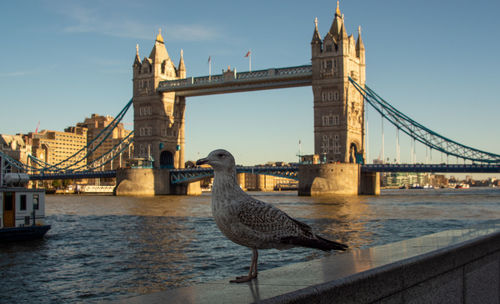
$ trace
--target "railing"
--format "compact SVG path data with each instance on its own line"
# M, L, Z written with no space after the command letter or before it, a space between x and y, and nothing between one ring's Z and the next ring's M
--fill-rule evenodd
M287 178L295 180L298 180L298 166L285 166L281 167L263 166L240 166L236 168L237 173L244 173L259 174L268 175ZM174 184L190 182L213 176L213 169L209 168L187 168L185 169L172 169L170 172L170 182Z
M116 170L109 170L107 171L83 171L63 173L35 174L30 174L30 180L47 180L68 179L72 179L95 178L111 178L116 177Z
M443 164L366 164L362 166L362 171L365 172L434 172L447 173L445 172L454 173L500 173L500 165L496 165L474 164L467 165L449 164L451 165Z

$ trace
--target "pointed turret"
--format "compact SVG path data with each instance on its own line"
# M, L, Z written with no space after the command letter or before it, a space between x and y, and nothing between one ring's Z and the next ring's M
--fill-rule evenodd
M315 27L312 40L311 42L311 46L312 56L318 56L322 51L322 43L318 28L318 22L317 18L315 18L314 23L315 23Z
M361 50L365 50L364 44L362 40L361 31L361 26L359 26L358 29L358 38L356 44L356 48L359 58L360 52Z
M315 27L311 44L321 44L321 37L318 28L318 21L317 16L314 21L315 25Z
M170 57L166 49L163 37L161 33L161 29L159 29L159 32L156 38L155 43L151 52L148 59L153 67L155 75L164 75L161 77L176 77L176 70L175 66Z
M178 75L176 75L180 78L186 78L186 70L183 57L183 51L181 48L180 55L180 59L179 64L177 69Z
M337 1L337 6L333 22L330 28L329 32L332 36L334 40L336 43L338 42L343 22L343 17L340 11L339 5L339 1Z
M365 65L365 48L364 44L362 40L361 30L361 26L359 26L358 29L358 38L356 44L356 54L360 61L360 64ZM360 72L361 78L364 82L364 71Z
M153 48L149 56L153 61L155 63L159 63L165 60L170 60L170 58L166 49L165 46L163 38L161 34L161 29L159 29L159 32L156 38L154 47Z
M140 45L136 44L136 54L134 59L134 63L133 65L134 67L139 66L140 66L142 62L141 61L139 53L139 46Z
M340 40L348 39L348 36L344 25L342 21L342 23L339 37L339 41Z

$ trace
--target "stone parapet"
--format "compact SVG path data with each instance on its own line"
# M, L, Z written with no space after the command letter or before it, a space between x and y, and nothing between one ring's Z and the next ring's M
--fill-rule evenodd
M120 300L120 303L318 303L500 303L500 225L493 226L470 229L451 230L372 248L350 250L340 254L332 254L320 259L295 264L260 272L258 279L246 284L230 284L227 279Z

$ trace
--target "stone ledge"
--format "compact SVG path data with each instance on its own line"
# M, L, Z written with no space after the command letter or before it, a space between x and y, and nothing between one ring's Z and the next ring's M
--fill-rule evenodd
M499 289L500 285L500 225L495 225L490 227L451 230L394 243L370 248L353 250L319 259L290 265L261 272L258 279L246 284L230 284L227 279L119 300L120 303L300 303L392 303L428 301L432 300L437 303L444 298L460 302L471 298L479 291L470 289L477 285L484 298L494 298L492 303L500 303ZM486 280L491 283L486 287L478 283ZM482 275L485 264L491 270Z

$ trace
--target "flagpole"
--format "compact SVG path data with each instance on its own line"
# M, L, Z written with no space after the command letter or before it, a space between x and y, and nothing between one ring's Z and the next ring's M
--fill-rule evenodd
M250 53L249 56L249 72L251 72L251 61L252 55L250 49L249 52Z
M211 81L211 57L210 55L208 60L209 66L209 81Z

